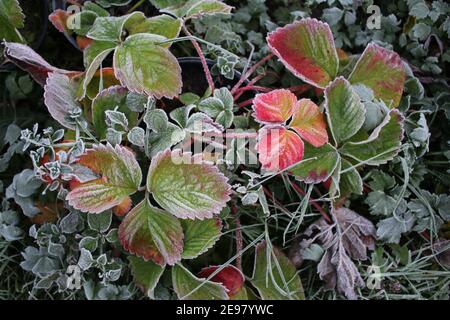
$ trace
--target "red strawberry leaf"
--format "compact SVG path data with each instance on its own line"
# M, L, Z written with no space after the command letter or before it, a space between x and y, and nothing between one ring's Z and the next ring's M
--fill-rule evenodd
M222 269L216 274L210 278L210 281L220 283L228 290L227 295L231 298L237 294L242 288L244 284L245 280L244 276L241 271L232 265L228 265ZM220 266L210 266L202 269L197 275L202 278L207 278L220 268Z
M253 101L253 108L255 112L254 116L257 121L264 124L273 123L281 123L285 122L292 116L297 99L295 95L291 91L283 89L279 89L267 93L261 94L256 95Z
M288 126L293 129L305 140L314 146L319 147L323 145L328 142L328 136L326 127L326 123L323 115L320 111L319 107L315 103L308 99L302 99L297 103L292 120Z

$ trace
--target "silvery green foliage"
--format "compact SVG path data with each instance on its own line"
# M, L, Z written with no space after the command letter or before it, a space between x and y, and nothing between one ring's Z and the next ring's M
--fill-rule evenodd
M39 179L36 178L33 170L29 169L25 169L20 173L14 176L12 184L6 189L6 199L13 199L21 208L23 212L26 216L33 217L41 211L35 206L31 197L35 194L40 187L42 183Z
M111 127L113 127L116 125L121 127L125 130L128 126L128 120L125 114L122 112L115 110L106 110L105 112L106 120L105 120L107 125Z
M131 285L126 286L124 285L120 286L112 284L108 284L96 283L93 281L88 281L83 284L84 294L88 300L127 300L132 298L133 294L133 286Z
M227 88L223 87L224 88L216 89L214 91L214 95L201 101L198 105L199 110L205 113L209 116L215 119L215 121L221 125L225 128L229 128L233 122L234 115L233 110L234 102L233 97L231 93Z
M138 127L134 127L129 131L127 135L128 141L134 145L139 147L143 147L145 144L145 130L142 128Z
M228 79L232 80L235 76L235 69L237 66L239 61L237 57L235 56L230 55L224 56L223 55L218 57L217 62L213 67L211 71L214 75L215 74L221 75Z
M126 103L127 107L132 111L137 112L143 112L147 106L149 98L145 95L140 94L132 92L131 92L127 94Z
M20 221L20 214L10 208L8 201L5 198L2 203L2 209L0 212L0 235L7 241L13 241L18 240L23 238L24 234L23 230L18 226Z
M113 128L107 128L106 137L107 141L112 145L114 146L121 143L123 139L123 132L121 131L119 131Z
M5 135L4 139L4 143L9 145L6 151L0 157L0 172L6 171L12 158L16 154L22 154L23 152L24 143L22 141L18 141L21 135L21 129L15 124L10 124L7 129Z

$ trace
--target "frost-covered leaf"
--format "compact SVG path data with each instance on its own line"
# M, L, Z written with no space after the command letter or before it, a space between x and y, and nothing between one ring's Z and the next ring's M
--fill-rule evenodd
M364 282L355 264L351 259L363 260L367 260L367 250L373 250L375 245L375 228L369 220L359 215L353 211L342 207L343 208L333 209L332 213L335 223L332 225L328 224L324 218L321 218L307 228L304 234L309 238L303 240L300 244L299 250L303 250L312 244L318 242L323 248L326 251L318 265L318 270L320 278L325 281L325 289L331 289L335 288L349 299L356 299L355 289L358 287L364 287Z
M146 261L141 258L133 256L129 256L128 258L133 276L134 283L151 299L155 299L154 291L157 284L164 271L165 268L161 266L150 261Z
M289 172L295 176L299 180L308 183L317 183L325 181L330 177L340 161L340 157L336 149L328 143L318 148L316 148L306 143L303 160L289 170Z
M172 98L178 96L181 92L182 87L181 74L181 69L176 58L171 54L169 50L157 44L165 39L164 37L148 34L136 34L129 37L117 47L114 56L115 75L118 80L131 91L151 95L159 99L163 97Z
M228 300L227 289L223 285L194 276L190 271L180 264L176 264L172 270L172 282L174 290L180 300Z
M269 34L267 40L270 48L280 59L285 66L295 75L304 81L317 87L324 88L333 80L337 73L339 65L338 56L336 50L332 33L328 25L315 19L308 18L293 23L277 29L273 32Z
M172 215L160 209L151 206L147 199L145 199L135 207L126 215L119 228L118 233L119 239L125 249L131 253L148 260L150 259L156 263L162 266L166 264L172 265L181 260L181 256L183 249L183 230L179 221Z
M396 206L396 201L394 198L382 191L374 191L369 193L365 201L370 207L370 213L374 215L383 215L387 216L393 213Z
M139 147L143 147L145 144L145 130L142 128L138 127L134 127L128 132L127 137L129 142Z
M403 136L403 116L396 110L392 110L386 117L384 121L378 126L366 140L355 142L347 142L339 149L340 153L348 156L362 163L370 165L378 165L383 164L394 158L398 154Z
M296 133L283 127L264 127L259 132L258 142L257 149L258 147L259 160L264 169L275 172L282 170L302 160L304 148L304 143Z
M218 14L216 13L229 14L233 8L222 1L216 0L189 0L187 1L178 2L174 1L155 1L160 5L163 3L167 4L171 2L170 7L164 6L162 11L170 13L178 17L182 17L186 19L197 17L205 15Z
M205 113L209 116L216 119L216 122L226 128L230 127L233 121L234 116L233 111L234 100L232 95L228 89L224 87L225 88L216 89L214 92L214 96L205 99L200 102L198 106L199 110Z
M53 118L65 127L72 130L76 128L75 122L71 117L71 113L77 113L81 108L80 104L76 100L76 84L66 75L58 73L52 73L48 76L46 84L44 87L44 102Z
M4 42L5 49L4 53L6 57L20 68L30 74L36 82L43 86L46 82L47 77L49 73L55 72L63 74L67 74L69 76L79 74L79 72L73 72L57 68L51 65L32 49L29 46L18 43L6 42Z
M360 175L356 169L348 160L342 159L342 165L339 183L339 189L341 197L345 197L353 193L355 194L362 195L363 189L363 184L362 179Z
M252 281L251 282L258 291L263 300L304 300L305 298L301 280L293 263L278 249L269 245L264 241L256 245L255 262Z
M394 108L398 106L403 92L405 77L405 73L401 59L397 53L381 47L372 42L366 48L357 63L349 78L350 83L355 84L362 84L373 90L375 97L384 101L388 107Z
M109 110L119 111L126 116L126 121L122 121L133 127L137 121L138 114L130 110L127 106L127 95L128 91L126 88L118 86L114 86L103 90L98 94L92 102L92 119L97 135L100 139L104 139L106 136L107 125L105 112Z
M358 95L352 88L349 82L342 77L337 77L325 90L325 107L327 111L327 116L330 129L337 144L341 143L355 135L362 126L365 120L365 109Z
M132 26L141 22L145 20L145 17L143 13L137 11L130 14L118 17L98 17L95 21L92 27L88 33L87 32L87 37L99 41L109 41L118 42L122 39L123 31L127 30L127 25Z
M213 219L197 220L191 220L185 219L180 221L184 232L184 247L182 255L183 259L193 259L204 253L214 245L219 239L221 235L222 223L218 217Z
M227 290L227 293L230 299L234 297L243 289L245 278L241 271L232 265L229 265L224 267L215 275L210 279L210 281L222 284ZM212 273L219 269L222 266L210 266L202 269L197 275L202 278L206 278L210 277Z
M299 134L302 139L307 141L315 147L319 147L328 142L328 136L324 117L319 108L315 103L308 99L302 99L296 104L291 122L289 123L289 127L295 130Z
M136 192L142 180L142 173L134 154L130 150L117 144L114 149L110 144L105 145L96 145L79 158L79 163L89 168L95 173L100 175L101 177L95 180L83 183L69 193L66 198L73 207L86 212L94 213L98 213L111 208L120 204L130 195Z
M147 188L159 205L169 212L178 217L184 219L188 218L192 219L197 218L201 220L207 218L212 218L214 214L218 214L222 209L230 198L229 196L231 187L227 182L227 178L214 165L199 161L200 160L188 153L184 153L179 149L172 151L168 150L160 153L152 159L147 179Z
M115 42L109 41L93 41L88 47L83 50L83 59L85 67L87 70L89 68L96 58L98 56L103 52L109 50L111 50L115 48L117 44Z
M255 112L254 116L257 121L261 123L267 124L274 123L282 123L287 121L292 115L294 111L294 108L297 102L297 98L291 91L283 89L277 89L279 90L274 90L268 93L261 94L257 94L253 100L253 109Z
M402 213L398 212L396 215L382 220L377 223L377 235L378 239L390 243L399 243L402 234L411 230L416 220L412 214L408 211Z
M87 217L88 224L90 228L91 229L103 233L107 231L111 225L112 219L112 214L110 211L106 211L98 214L88 214Z
M160 15L158 16L150 17L139 23L135 24L129 26L128 31L130 35L141 33L149 33L159 35L164 37L168 39L172 39L178 37L181 27L182 23L180 19L176 19L168 15ZM170 47L170 43L166 45Z

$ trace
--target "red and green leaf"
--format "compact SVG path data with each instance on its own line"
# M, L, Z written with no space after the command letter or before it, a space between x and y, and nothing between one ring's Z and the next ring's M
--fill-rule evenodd
M274 90L268 93L260 94L256 95L253 101L253 108L255 112L254 117L258 122L267 124L274 123L281 123L285 122L292 116L297 99L295 95L291 91L284 89L280 89L278 90Z
M228 179L220 172L216 166L199 160L196 156L193 156L189 153L184 153L179 149L173 151L167 150L159 153L152 160L147 179L147 188L159 205L169 212L177 217L184 219L208 219L219 213L225 206L229 198L231 186L227 183Z
M401 59L397 53L379 46L374 43L370 43L366 48L362 55L355 66L349 78L350 83L355 84L362 84L373 90L375 97L384 101L388 107L394 108L398 106L402 95L406 76Z
M305 300L302 284L299 276L295 267L289 259L277 248L270 246L264 241L257 245L255 256L255 263L253 275L251 282L258 291L263 300Z
M335 77L339 67L339 62L332 33L328 25L315 19L308 18L293 23L277 29L268 35L267 40L269 46L273 52L292 73L304 81L320 88L325 88Z
M70 33L70 31L67 26L67 20L70 15L68 11L60 9L58 9L54 11L49 15L49 20L58 31L64 33Z
M342 77L339 77L330 84L325 90L325 107L327 111L327 116L330 129L336 143L339 144L355 135L363 125L365 120L365 108L358 95L352 88L349 82Z
M300 161L303 157L304 143L296 133L283 127L264 127L259 131L258 146L259 159L264 169L275 172L280 171Z
M149 259L162 266L166 264L172 265L181 260L181 254L183 250L183 231L179 220L172 215L160 209L150 206L148 200L144 200L130 211L124 219L121 224L118 231L119 239L124 249L149 261Z
M238 294L241 290L245 282L245 278L241 271L232 265L228 265L220 270L219 272L210 278L210 281L222 284L227 290L228 297L232 298ZM199 277L204 278L208 278L222 266L210 266L202 269L198 274Z
M289 127L295 130L300 136L300 137L316 147L319 147L328 142L327 126L324 117L319 108L315 103L308 99L301 99L297 104L291 121Z
M77 188L71 191L67 196L70 205L84 212L97 213L110 209L122 203L130 195L137 191L142 179L142 173L134 154L128 148L118 145L113 148L110 144L104 145L95 145L95 146L80 157L79 164L83 165L91 169L95 173L101 176L99 179L80 184Z
M333 173L339 162L340 158L338 151L334 147L329 144L326 144L318 148L316 148L306 143L303 160L289 170L289 172L297 178L297 179L306 183L318 183L327 180Z
M174 290L180 300L228 300L227 289L223 285L194 276L190 271L180 264L176 264L172 270L172 281Z

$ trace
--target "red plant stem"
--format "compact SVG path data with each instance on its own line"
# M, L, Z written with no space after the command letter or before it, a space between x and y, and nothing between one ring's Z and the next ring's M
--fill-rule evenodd
M231 92L233 95L244 82L246 80L262 65L269 60L274 56L273 54L269 54L252 66L246 73L242 75L240 79L232 89Z
M266 74L262 74L257 76L250 81L247 86L252 86L257 82L266 76L264 75ZM234 97L234 101L237 101L244 92L245 91L241 91L241 89L238 89Z
M201 61L206 78L211 91L212 92L213 92L215 88L213 79L204 55L202 51L201 47L196 40L192 39L191 42L193 45ZM182 26L184 33L188 36L192 36L192 34L191 34L183 23L183 28Z
M246 100L238 104L238 107L241 108L251 105L253 102L253 98Z
M331 218L329 216L323 209L320 205L318 205L316 200L310 198L309 201L309 203L317 209L322 215L325 220L330 224L334 223L333 222ZM301 187L294 183L295 182L290 181L291 186L300 194L303 196L307 195L306 194L306 193Z
M265 87L259 86L247 85L247 86L239 88L236 92L236 94L241 94L246 91L254 91L269 92L273 90L273 89Z
M235 217L236 231L236 252L237 256L236 261L235 263L237 268L241 271L242 271L242 257L240 253L242 250L243 246L243 242L241 226L240 220L238 216L238 210L235 204L233 204L231 208L231 212Z

